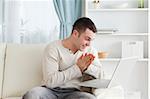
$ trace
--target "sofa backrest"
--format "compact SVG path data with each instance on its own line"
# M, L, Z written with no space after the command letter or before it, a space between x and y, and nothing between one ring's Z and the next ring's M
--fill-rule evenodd
M42 63L41 65L42 60L42 56L45 46L46 45L38 44L7 44L6 54L5 67L4 73L3 90L2 96L3 98L17 96L21 96L28 90L36 86L38 86L41 84L42 78Z
M4 71L3 73L4 67L5 54L6 44L2 43L0 45L0 99L1 99L2 95L2 89L3 79L3 75Z

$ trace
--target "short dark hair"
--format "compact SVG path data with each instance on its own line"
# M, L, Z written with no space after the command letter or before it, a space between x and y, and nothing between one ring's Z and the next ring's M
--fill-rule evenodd
M82 32L84 32L87 28L93 31L94 33L97 32L96 26L95 25L91 19L86 17L82 17L78 19L77 19L73 25L72 32L73 34L73 30L76 30L81 33Z

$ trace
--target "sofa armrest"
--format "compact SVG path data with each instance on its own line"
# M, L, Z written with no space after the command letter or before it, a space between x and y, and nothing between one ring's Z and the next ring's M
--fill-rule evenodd
M5 59L6 45L5 43L1 43L0 46L0 99L1 99L2 95L1 96L2 91L3 81L3 77L4 69Z

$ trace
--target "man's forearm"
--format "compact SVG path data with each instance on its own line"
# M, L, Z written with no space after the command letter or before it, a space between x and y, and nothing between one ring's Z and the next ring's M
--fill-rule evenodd
M77 78L82 76L82 74L78 66L74 65L69 68L63 71L62 71L51 73L46 74L48 75L48 79L47 84L46 86L51 88L56 87L58 87L62 85L68 81L73 80L71 79Z

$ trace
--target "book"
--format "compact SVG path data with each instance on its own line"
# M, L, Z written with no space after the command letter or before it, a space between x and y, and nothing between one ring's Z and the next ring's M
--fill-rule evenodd
M108 28L109 29L105 28L107 29L98 29L97 32L99 34L112 34L118 31L118 29L114 29Z

